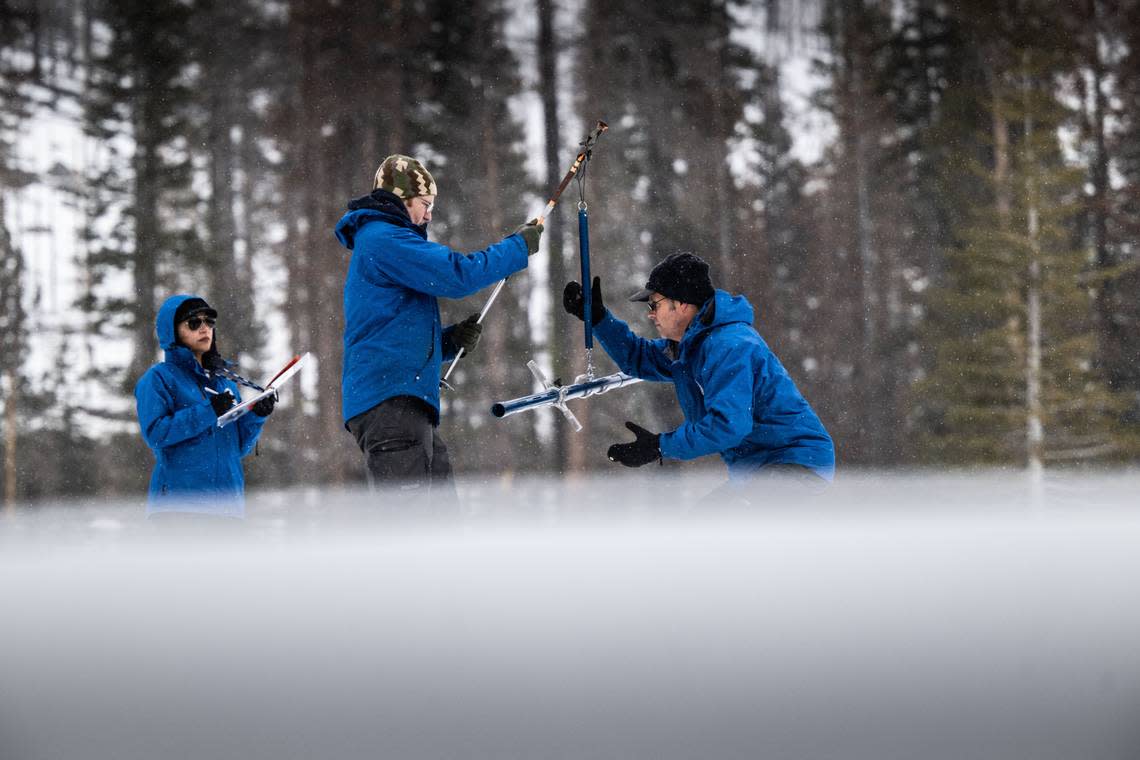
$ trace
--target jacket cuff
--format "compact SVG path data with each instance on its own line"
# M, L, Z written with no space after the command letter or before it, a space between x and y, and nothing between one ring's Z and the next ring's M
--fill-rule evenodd
M455 326L454 324L443 328L441 335L441 349L442 353L441 358L442 362L447 362L453 360L458 353L458 347L453 343L452 336Z
M521 233L515 233L508 237L507 240L514 239L522 255L523 259L518 269L527 268L529 261L529 249L526 242Z
M605 313L602 319L591 327L597 333L599 338L603 337L603 334L610 333L620 325L625 324L620 320L606 307Z
M206 398L202 405L198 407L198 412L202 420L202 425L204 430L208 430L213 427L216 427L218 416L215 412L209 398Z

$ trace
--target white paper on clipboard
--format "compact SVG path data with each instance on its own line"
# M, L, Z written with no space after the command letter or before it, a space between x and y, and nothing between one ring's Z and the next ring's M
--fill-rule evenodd
M265 390L243 401L218 417L217 423L218 427L223 427L245 415L256 403L267 396L274 394L283 384L293 377L305 362L309 354L307 353L292 358L265 386Z

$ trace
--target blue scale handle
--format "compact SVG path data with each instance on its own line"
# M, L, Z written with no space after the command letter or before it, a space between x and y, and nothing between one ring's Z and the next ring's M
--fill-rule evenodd
M578 212L580 257L581 267L581 279L584 295L584 337L586 349L592 350L593 346L592 316L592 282L590 272L589 247L588 217L586 208L584 203L580 203Z

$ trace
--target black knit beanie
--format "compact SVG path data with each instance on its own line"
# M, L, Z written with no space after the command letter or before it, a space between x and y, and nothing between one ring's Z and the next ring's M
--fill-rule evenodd
M644 289L630 297L630 301L648 301L653 293L658 293L665 297L686 303L702 306L715 293L709 274L709 265L693 253L681 252L669 255L654 267Z

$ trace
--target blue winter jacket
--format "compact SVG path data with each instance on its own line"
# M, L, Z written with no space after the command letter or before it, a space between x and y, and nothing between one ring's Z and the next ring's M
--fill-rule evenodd
M219 428L206 388L219 392L229 391L240 401L240 395L234 382L206 373L189 349L177 343L174 320L178 306L193 295L182 294L168 298L161 307L156 318L156 332L160 345L165 351L165 360L151 367L135 385L137 415L143 437L157 459L150 482L147 513L170 511L206 513L234 517L244 517L244 478L241 459L253 449L266 419L251 412L223 428Z
M810 405L803 397L781 363L752 326L753 310L746 298L717 290L688 328L679 344L665 339L649 340L635 336L626 324L609 313L593 329L606 351L624 372L647 380L673 382L686 421L681 427L660 436L660 451L666 457L685 460L718 452L727 464L731 480L745 478L768 464L785 463L804 465L829 481L834 477L835 458L832 440Z
M521 235L513 235L481 251L465 255L426 239L426 228L412 224L402 201L388 191L378 190L349 204L349 210L336 225L335 235L352 254L344 288L344 349L342 379L342 410L345 423L389 398L406 395L424 400L434 412L433 424L438 424L441 363L455 357L457 350L448 338L454 326L443 330L437 297L463 298L527 266L529 252Z

